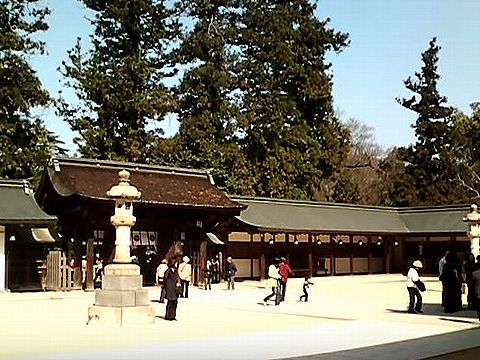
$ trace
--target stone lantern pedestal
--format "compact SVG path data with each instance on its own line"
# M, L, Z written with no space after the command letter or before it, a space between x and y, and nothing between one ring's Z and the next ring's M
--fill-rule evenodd
M138 265L130 263L130 238L131 228L135 223L136 219L133 215L133 208L132 201L140 198L141 194L136 187L129 184L130 173L122 169L119 173L120 180L119 184L112 187L107 193L109 197L115 199L115 213L111 218L111 223L116 227L115 255L114 263L106 266L102 280L102 289L95 292L95 304L89 307L88 314L88 323L114 323L119 325L136 324L149 324L154 323L155 315L154 309L150 304L148 289L142 289L142 276Z

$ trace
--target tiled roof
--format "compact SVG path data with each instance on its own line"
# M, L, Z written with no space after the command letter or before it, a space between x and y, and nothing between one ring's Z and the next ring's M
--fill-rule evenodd
M417 233L436 233L467 232L467 225L463 222L463 218L469 211L468 205L421 208L402 208L367 206L358 205L301 201L258 198L232 197L232 199L248 207L236 218L243 223L265 231L323 232L389 233L394 234Z
M46 173L57 193L63 196L77 195L89 198L102 199L108 199L105 192L118 183L118 172L123 169L129 170L131 183L143 193L139 202L166 205L228 209L240 211L244 206L229 198L212 183L209 173L204 171L129 163L83 159L61 158L54 158L47 168Z
M47 214L38 206L30 189L26 188L23 181L7 180L0 180L0 224L26 223L27 224L44 224L53 223L58 219L54 216L51 216Z

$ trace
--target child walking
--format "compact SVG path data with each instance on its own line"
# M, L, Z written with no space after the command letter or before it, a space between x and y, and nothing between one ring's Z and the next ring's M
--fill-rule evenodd
M309 280L311 279L310 276L305 276L303 286L303 295L299 297L301 302L303 297L305 300L303 301L308 302L309 289L309 285L313 285L313 283Z

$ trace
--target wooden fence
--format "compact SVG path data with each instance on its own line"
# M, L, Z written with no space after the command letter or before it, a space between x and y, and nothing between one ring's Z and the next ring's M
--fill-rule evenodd
M81 288L82 276L81 271L81 267L77 267L73 268L68 265L66 256L60 251L50 251L47 256L47 267L46 290L59 291L77 290Z

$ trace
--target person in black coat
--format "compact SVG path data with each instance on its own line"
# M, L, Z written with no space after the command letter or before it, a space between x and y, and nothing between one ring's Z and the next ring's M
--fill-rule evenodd
M461 291L462 281L458 258L454 252L450 252L447 256L446 262L441 275L440 279L443 285L444 293L444 313L451 313L456 312L462 310L462 293Z
M479 321L480 321L480 262L476 263L477 268L476 270L472 272L472 278L474 294L474 299L475 303L474 304L476 308Z
M176 267L176 262L174 258L170 258L168 262L168 268L165 272L164 277L164 283L166 295L167 302L166 309L165 320L176 320L176 313L179 291L178 293L179 283L179 278L178 271Z

